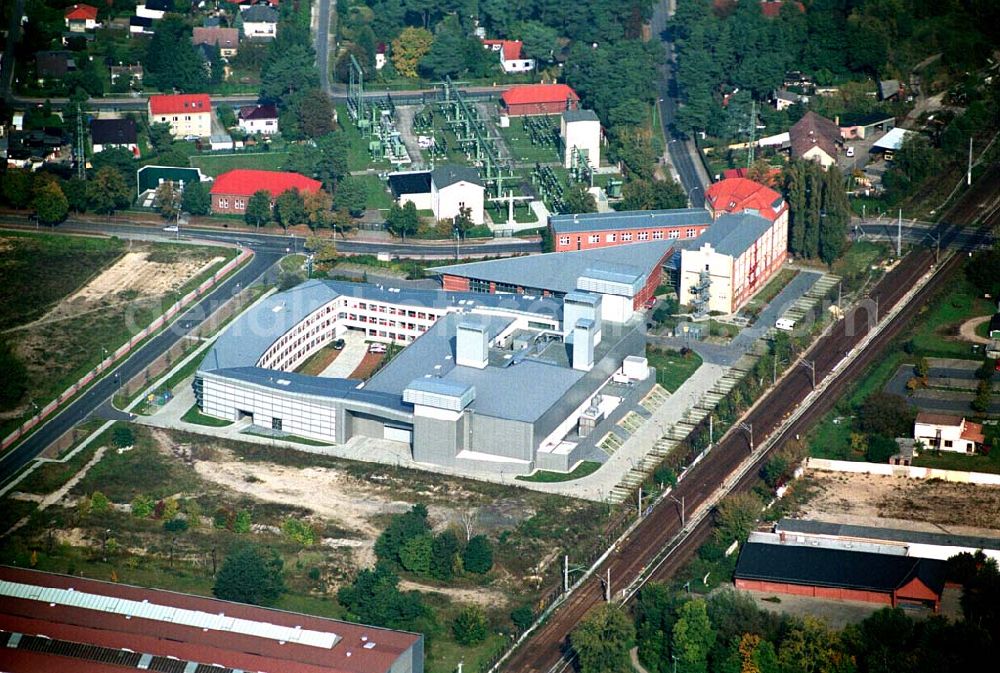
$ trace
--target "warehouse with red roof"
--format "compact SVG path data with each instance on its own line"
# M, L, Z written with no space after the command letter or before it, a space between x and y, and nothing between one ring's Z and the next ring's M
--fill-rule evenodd
M568 110L576 110L579 106L579 97L572 88L564 84L536 84L532 85L515 86L502 93L500 101L502 112L510 116L549 115L558 114Z
M236 169L220 175L216 178L211 189L211 207L213 213L243 215L246 210L247 203L252 195L259 191L268 191L273 201L281 194L294 188L303 193L312 193L321 189L322 184L318 181L296 173L246 169Z
M423 673L423 639L421 635L184 594L0 566L0 650L3 670L12 673L43 671L72 671L76 673L113 673L117 671L149 670L170 673L232 673L236 671L264 671L294 673Z

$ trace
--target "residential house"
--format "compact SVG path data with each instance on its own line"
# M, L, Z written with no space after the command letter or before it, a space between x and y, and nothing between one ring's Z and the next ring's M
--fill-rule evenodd
M776 110L781 111L793 106L797 104L808 105L809 101L809 97L804 95L792 92L786 89L779 89L772 92L772 101Z
M126 149L132 153L137 159L140 155L137 139L137 132L135 120L129 119L93 119L90 125L91 137L94 153L98 153L104 150L118 147Z
M276 36L279 17L278 12L269 6L258 4L241 11L244 35L249 38L272 39Z
M239 42L239 30L235 28L211 27L193 27L192 44L196 47L200 45L209 45L218 48L220 56L229 58L237 55Z
M470 167L454 165L442 165L431 171L414 171L389 173L390 188L399 205L404 205L407 201L412 202L418 210L431 210L434 214L435 220L439 221L456 217L463 210L468 208L471 221L475 224L483 224L485 193L484 185L477 170Z
M111 84L115 86L121 78L127 80L130 86L139 86L142 82L144 73L142 64L120 66L110 66L110 76Z
M565 84L534 84L528 85L515 86L502 93L500 103L502 112L510 116L548 115L559 114L565 111L579 109L579 97L573 89Z
M172 5L171 0L144 0L144 3L136 5L136 16L149 19L156 20L162 19L165 14L172 10Z
M148 105L149 123L169 123L174 138L187 138L194 137L205 138L211 135L212 106L209 96L205 94L182 94L178 95L158 95L149 97Z
M92 6L84 4L75 4L65 9L64 15L65 27L72 33L81 33L94 30L98 27L97 19L98 9Z
M153 19L148 17L138 16L131 16L129 19L129 31L130 35L153 35L155 31L153 29Z
M381 42L377 44L375 52L375 67L377 71L382 69L386 65L387 59L387 48L385 42Z
M921 442L930 449L950 452L971 454L982 448L985 438L982 425L968 421L964 417L924 412L919 412L914 423L914 439Z
M789 130L791 149L791 155L793 159L803 159L815 161L825 168L835 165L839 149L842 144L842 138L839 127L832 121L821 116L810 110Z
M259 191L265 191L270 193L273 207L274 200L284 192L295 189L303 193L313 193L319 191L323 185L318 181L296 173L262 170L238 169L217 176L210 191L212 213L244 215L251 196Z
M482 40L484 48L498 54L501 66L504 72L510 74L529 72L535 68L535 60L522 57L523 43L519 40L487 40Z
M239 128L249 135L257 134L266 135L273 135L279 133L278 112L276 107L272 104L258 104L253 106L246 106L239 109L238 120Z
M40 51L35 54L36 73L38 84L43 85L46 80L65 78L67 74L76 70L76 64L71 51Z

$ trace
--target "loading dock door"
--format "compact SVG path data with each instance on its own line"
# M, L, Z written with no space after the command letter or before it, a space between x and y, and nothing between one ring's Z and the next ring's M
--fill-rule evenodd
M412 428L396 427L386 425L384 428L384 438L388 440L396 441L405 443L409 445L412 443Z

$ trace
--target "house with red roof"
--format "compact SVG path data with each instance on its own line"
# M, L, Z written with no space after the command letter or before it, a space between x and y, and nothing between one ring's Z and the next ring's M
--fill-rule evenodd
M706 192L706 206L714 219L724 213L736 213L751 212L774 222L783 219L786 226L788 218L788 204L780 193L764 185L744 177L735 177L724 179L709 186Z
M236 169L217 176L210 191L211 197L211 208L213 213L241 215L245 213L247 204L251 196L258 191L266 191L270 193L273 207L274 200L284 192L295 189L303 193L313 193L321 189L322 184L318 181L296 173L246 169Z
M534 69L536 60L522 57L523 43L519 40L489 40L482 40L484 48L498 54L502 69L506 73L510 74L528 72Z
M204 672L263 671L296 673L424 673L423 635L175 592L4 566L0 569L0 650L3 670L14 672L43 671L71 671L75 673L108 673L134 671Z
M148 101L148 114L150 123L166 123L170 125L172 133L175 138L206 138L211 136L211 129L212 107L210 97L206 94L181 94L177 95L155 95L150 97Z
M512 87L502 94L500 102L502 112L510 116L548 115L559 114L568 110L578 110L580 98L573 89L565 84L532 84Z
M88 31L95 30L98 25L97 21L98 9L92 6L84 4L75 4L66 8L64 16L65 25L69 32L76 33L82 33Z

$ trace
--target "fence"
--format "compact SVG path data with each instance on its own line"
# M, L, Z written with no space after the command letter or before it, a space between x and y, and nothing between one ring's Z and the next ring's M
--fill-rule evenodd
M166 310L163 314L104 359L92 370L85 374L53 400L37 411L35 415L0 441L0 451L5 450L27 434L55 411L128 354L145 339L156 332L170 320L253 255L249 249L243 249L238 256L228 262L197 288L186 295Z
M806 463L807 468L816 470L904 477L915 479L938 479L951 482L992 485L1000 485L1000 474L996 474L911 466L812 458L807 458Z

